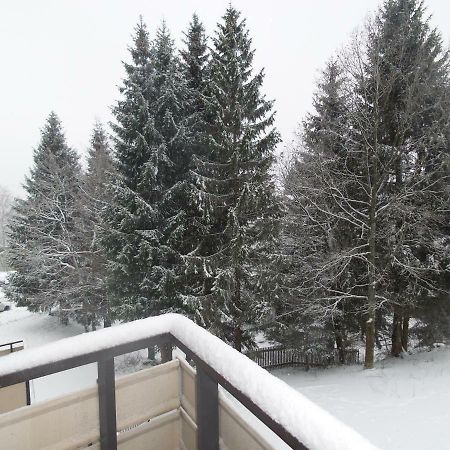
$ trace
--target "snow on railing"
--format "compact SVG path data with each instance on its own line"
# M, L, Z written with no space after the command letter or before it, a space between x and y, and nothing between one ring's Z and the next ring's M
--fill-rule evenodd
M76 361L70 366L86 364L81 360L90 354L92 363L103 351L114 348L126 349L128 344L160 336L170 336L173 344L178 346L192 356L198 367L206 367L206 375L216 374L216 381L242 401L236 393L241 393L243 400L247 399L247 405L257 405L252 412L266 423L261 416L267 416L305 446L313 450L363 450L376 449L373 445L351 428L344 424L283 382L219 339L181 315L168 314L160 316L144 319L56 341L37 348L26 350L3 357L0 361L0 387L18 377L22 373L24 377L34 372L39 376L49 373L48 366L52 364L59 366L58 370L64 370L64 361Z

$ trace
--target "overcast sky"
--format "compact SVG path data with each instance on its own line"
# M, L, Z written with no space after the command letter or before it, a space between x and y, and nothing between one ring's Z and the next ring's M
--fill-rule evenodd
M165 19L178 46L194 10L200 16L208 34L212 34L228 4L227 0L17 0L12 1L0 0L0 52L2 60L0 75L1 96L0 105L0 186L5 187L15 195L21 195L21 184L32 162L32 153L40 138L40 130L49 112L54 110L62 120L69 145L84 155L95 119L107 122L111 120L110 108L119 97L117 88L123 76L122 60L129 60L127 47L139 14L142 14L152 36L163 18ZM377 8L380 0L233 0L233 5L241 10L247 22L256 52L255 68L265 67L266 75L264 89L269 98L276 99L277 125L285 144L292 139L292 134L300 120L311 107L311 98L319 71L334 52L347 42L353 30L363 22L367 14ZM447 46L450 40L450 0L425 0L429 13L433 15L432 23L439 28Z

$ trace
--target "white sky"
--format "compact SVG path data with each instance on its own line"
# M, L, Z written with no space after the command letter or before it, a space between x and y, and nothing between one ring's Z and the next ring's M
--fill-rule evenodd
M0 52L2 63L0 74L1 97L0 104L0 184L16 195L21 195L21 185L32 162L32 154L40 139L40 129L51 110L55 111L63 122L68 143L83 155L86 151L95 119L107 122L111 119L110 108L119 97L118 89L123 73L121 61L129 59L127 47L139 14L142 14L152 36L162 19L166 20L174 38L179 43L194 11L198 13L210 36L228 5L228 0L36 0L0 0ZM255 68L265 67L266 75L264 89L268 96L276 100L277 125L285 144L292 139L292 133L306 112L310 109L315 80L327 59L348 40L353 30L363 22L368 12L373 12L379 4L379 0L233 0L233 5L241 10L247 22L256 52ZM428 11L433 15L432 23L439 28L447 46L450 40L450 0L426 0Z

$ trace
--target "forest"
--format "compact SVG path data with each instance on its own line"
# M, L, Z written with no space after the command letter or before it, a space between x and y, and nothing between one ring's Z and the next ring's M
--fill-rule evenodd
M297 348L339 352L340 361L345 363L345 350L364 346L364 368L373 368L377 349L387 349L395 357L415 346L430 346L450 338L450 57L438 30L431 26L428 11L422 0L385 0L376 13L356 30L345 46L325 63L313 97L314 110L301 120L294 143L280 157L281 137L275 127L275 101L264 94L264 70L254 66L255 51L246 19L230 4L212 36L207 36L199 15L194 14L184 34L182 47L177 49L165 21L152 33L140 17L129 44L129 53L110 124L95 123L85 165L66 141L63 126L55 111L49 114L34 152L33 165L24 183L25 196L14 200L3 245L11 274L4 289L8 299L33 311L56 313L64 324L76 319L88 331L120 321L129 321L170 312L182 313L242 352L256 347L255 335L262 333L274 342Z

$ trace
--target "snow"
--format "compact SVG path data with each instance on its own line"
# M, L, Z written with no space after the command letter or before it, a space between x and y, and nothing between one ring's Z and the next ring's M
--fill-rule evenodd
M251 399L262 409L311 449L375 449L372 445L361 436L310 401L301 394L293 390L284 382L276 378L222 341L182 316L171 315L174 319L171 333L190 348L232 384Z
M307 372L300 369L284 369L271 372L302 394L300 404L310 412L310 406L305 397L353 428L380 448L402 450L417 450L426 448L445 449L450 441L450 365L450 349L441 344L431 351L378 362L374 370L364 371L360 366L331 368L326 370L312 369ZM29 312L24 308L18 308L12 305L12 310L0 313L0 343L24 338L27 348L48 348L49 342L83 333L83 327L76 324L61 325L56 317ZM260 381L261 369L254 369L247 359L243 362L239 354L237 368L230 369L224 361L229 358L229 350L236 356L234 351L214 341L203 344L204 336L200 333L187 338L190 346L192 340L199 340L195 345L209 363L213 363L243 390L250 389L252 394L261 398L261 404L270 408L271 394L264 393L264 389L269 390L274 383L273 377L262 376L264 381ZM95 385L97 374L95 365L91 365L34 380L34 400L43 400ZM128 360L116 361L120 372L127 371L131 361L133 366L142 365L142 359L127 355ZM289 395L281 404L275 399L276 408L287 410L293 401L292 392L284 385L282 395ZM294 413L296 427L304 431L309 421ZM277 449L283 448L263 426L259 429ZM179 338L184 341L191 329L181 327ZM332 435L325 424L320 427L319 434ZM247 412L251 422L258 424L258 420ZM212 352L214 357L204 356L205 352ZM144 333L149 334L148 326L144 325ZM5 357L0 360L2 371ZM168 326L173 326L175 322L169 320ZM239 404L244 415L247 410ZM111 330L122 330L121 325ZM84 335L91 340L92 333ZM313 405L312 411L316 411L317 406Z
M3 357L0 361L0 375L25 369L42 364L52 363L57 360L99 350L119 344L157 335L166 332L170 332L250 398L262 409L313 450L318 449L340 450L345 449L365 450L375 448L361 436L280 380L276 378L253 362L186 318L175 313L162 316L145 319L90 333L70 337L41 346L38 352L30 349Z
M5 284L7 280L7 275L8 277L9 272L4 272L0 271L0 287L3 284Z
M9 302L4 301L3 295L0 289L0 302L4 302L11 306L11 310L0 313L0 344L19 340L23 340L26 349L39 347L50 342L55 341L71 336L83 333L84 329L81 325L71 323L67 326L61 325L58 318L47 314L33 313L22 307L17 307ZM97 371L95 363L37 379L31 381L31 396L32 402L46 400L94 385L96 384ZM5 357L2 356L1 365Z
M448 449L450 440L450 348L437 348L430 351L425 351L402 358L391 358L378 362L375 369L363 370L360 366L331 368L326 370L311 370L307 372L294 369L283 369L272 372L278 377L341 420L350 425L380 448L401 450Z

